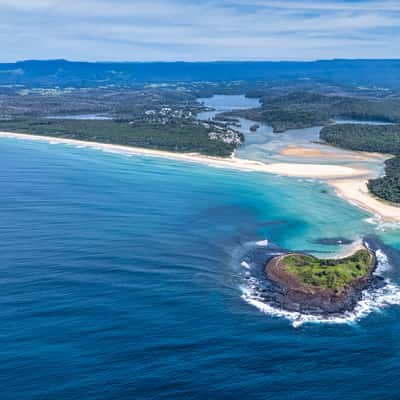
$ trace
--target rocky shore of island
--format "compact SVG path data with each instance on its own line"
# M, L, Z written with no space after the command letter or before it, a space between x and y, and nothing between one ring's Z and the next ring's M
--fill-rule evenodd
M364 246L365 251L368 251L370 257L367 270L363 275L352 280L345 285L339 290L333 290L329 287L319 286L304 283L295 273L289 271L286 262L288 256L304 256L297 253L290 253L277 256L270 259L265 266L265 276L271 285L268 296L274 304L285 310L299 312L305 314L327 315L332 314L341 314L354 309L362 296L362 292L369 288L382 286L382 279L374 274L377 264L375 253ZM339 260L344 262L350 259L350 256ZM339 261L338 259L331 260L332 263ZM322 260L328 263L329 260Z

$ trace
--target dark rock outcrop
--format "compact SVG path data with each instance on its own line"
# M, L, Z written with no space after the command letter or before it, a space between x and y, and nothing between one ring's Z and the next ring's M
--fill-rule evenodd
M330 314L339 314L353 310L362 296L362 291L371 287L380 287L383 283L383 279L373 274L376 268L376 259L375 254L371 252L372 258L372 262L367 274L360 278L356 279L349 284L339 293L326 288L313 287L302 283L296 277L285 270L282 261L285 255L281 255L273 258L268 261L265 267L265 272L267 279L270 283L268 293L269 302L279 307L289 311L294 311L309 314L325 315Z

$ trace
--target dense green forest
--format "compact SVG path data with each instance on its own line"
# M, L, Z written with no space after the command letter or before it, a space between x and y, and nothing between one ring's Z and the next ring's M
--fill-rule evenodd
M353 150L378 152L392 154L397 156L385 162L385 176L375 179L369 181L368 187L371 192L380 197L391 202L400 203L400 125L369 125L347 124L340 124L338 125L333 125L323 128L320 134L321 139L331 144L344 148Z
M272 126L275 132L281 132L291 129L295 129L316 126L328 125L333 119L342 118L356 119L368 121L375 120L385 122L400 122L400 101L391 99L370 99L358 97L331 95L326 95L302 91L295 92L284 95L273 95L257 93L261 98L262 107L249 110L236 110L225 115L238 116L266 123Z
M210 140L208 136L209 130L201 125L195 125L189 122L185 123L176 123L162 124L146 122L131 124L127 122L107 120L67 120L25 119L27 120L0 121L0 130L5 131L16 132L67 138L105 143L109 143L141 147L168 151L185 152L196 152L212 156L229 157L235 148L235 144L230 144L217 140Z
M396 203L400 203L400 157L396 157L389 160L385 162L385 176L383 177L372 180L369 181L368 186L369 190L378 196L392 202Z
M400 125L381 125L359 124L336 124L325 127L321 130L320 137L323 140L331 144L348 149L359 151L365 151L387 153L389 154L400 155Z

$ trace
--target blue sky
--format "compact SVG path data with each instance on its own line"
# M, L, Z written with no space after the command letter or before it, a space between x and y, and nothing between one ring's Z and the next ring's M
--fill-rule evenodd
M73 60L108 60L112 61L183 60L305 60L335 58L400 58L400 0L241 0L70 0L0 0L0 61L13 61L27 59L67 58Z

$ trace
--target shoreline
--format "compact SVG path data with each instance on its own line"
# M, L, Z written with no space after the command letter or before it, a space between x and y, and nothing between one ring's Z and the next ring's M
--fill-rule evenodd
M321 179L334 188L338 196L386 221L400 222L400 207L390 205L376 199L369 193L366 184L370 171L366 169L337 165L290 163L278 162L269 164L257 161L237 158L234 154L229 158L224 158L208 156L197 153L180 153L122 145L40 135L10 132L0 132L0 138L8 138L64 144L89 147L95 149L112 151L119 153L162 158L208 165L213 167L252 172L259 172L299 178Z
M362 239L358 239L352 243L348 245L343 246L343 249L332 256L330 256L331 259L335 259L338 260L349 257L358 251L366 248Z
M400 222L400 207L394 206L386 203L382 200L379 200L368 191L366 179L340 179L329 181L327 183L334 188L338 196L348 201L352 204L379 217L384 221L391 222Z
M284 163L271 163L269 164L253 160L236 158L234 154L229 158L216 157L203 155L199 153L182 153L138 147L73 139L31 134L8 132L0 132L0 138L10 138L41 141L53 143L68 144L106 150L112 150L120 153L140 155L206 164L211 166L251 172L261 172L287 176L292 177L306 178L325 179L354 178L368 175L369 171L365 169L342 166L318 164Z

